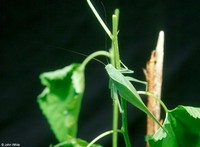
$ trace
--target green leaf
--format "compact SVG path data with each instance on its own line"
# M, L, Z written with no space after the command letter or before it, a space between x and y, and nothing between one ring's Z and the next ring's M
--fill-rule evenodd
M80 112L81 102L84 90L84 70L85 69L81 68L80 64L72 64L64 68L51 72L47 72L40 75L40 77L42 85L46 86L42 93L38 96L38 102L43 113L46 117L57 139L61 142L65 141L72 138L76 138L77 132L77 127L79 112Z
M150 146L151 147L196 147L200 146L200 108L191 107L187 106L179 106L174 109L168 112L165 119L163 126L167 131L167 133L162 130L163 129L158 129L158 130L154 135L150 136L147 137L147 140Z

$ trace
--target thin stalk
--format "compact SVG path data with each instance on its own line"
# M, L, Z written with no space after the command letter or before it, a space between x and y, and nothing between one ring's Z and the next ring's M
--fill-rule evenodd
M87 2L89 6L93 12L99 22L105 31L111 39L112 41L112 35L110 31L104 22L101 18L93 5L90 0L87 0Z
M119 14L118 16L119 12L116 16L115 13L112 17L113 30L112 47L113 58L112 63L114 67L119 68L120 68L120 61L119 56L118 41L117 34L118 20ZM117 130L118 128L118 108L117 93L115 90L113 100L113 130ZM113 134L112 141L112 145L113 147L117 147L118 141L118 132L115 131Z
M106 51L97 51L91 54L83 61L81 65L83 69L84 67L85 69L85 67L88 63L89 61L93 59L97 56L105 56L110 58L110 53Z
M94 7L90 0L87 0L87 2L94 14L103 28L111 39L112 41L112 45L111 50L109 56L107 53L105 54L104 55L109 57L113 66L118 69L120 68L120 60L118 44L118 27L119 13L119 9L116 9L113 16L112 15L113 31L113 35L103 21ZM117 92L115 92L113 98L113 138L112 136L113 147L117 147L118 137L118 109ZM127 147L131 147L130 142L128 134L127 123L127 117L126 106L126 102L125 100L121 98L122 104L122 108L124 112L122 114L122 123L123 133L125 141ZM91 55L82 63L83 67L93 58L97 55L95 54L93 55Z
M107 131L101 134L91 141L87 146L88 147L90 147L96 142L100 139L106 136L115 132L114 130L109 130L111 131ZM121 133L123 132L120 130L116 130L116 132Z
M121 106L123 110L122 117L122 127L124 139L126 146L127 147L131 147L130 139L128 133L128 128L127 121L128 123L127 116L127 105L125 104L127 104L125 100L122 98L121 99Z
M118 19L119 11L117 8L115 11L115 15L112 16L113 26L113 38L112 42L113 50L115 51L113 51L115 63L114 67L115 65L116 69L119 69L120 67L120 58L119 54L118 39Z
M96 142L102 138L106 136L115 132L116 131L111 130L109 131L107 131L101 134L92 140L87 146L88 147L90 147ZM71 142L68 140L63 142L62 142L53 146L54 147L60 147L68 144ZM122 130L115 130L119 133L123 133Z
M68 140L63 142L62 142L53 146L54 147L61 147L69 143L71 141Z
M113 51L115 63L115 67L118 69L120 69L120 59L118 43L118 25L119 15L119 11L117 8L115 11L115 15L112 16L113 22L113 40L112 44L114 51ZM127 115L126 100L125 101L122 97L121 99L121 103L123 104L121 104L123 112L122 115L122 124L123 134L126 146L127 147L131 147L130 141L128 133L128 128L127 124L128 120L127 119Z
M151 93L143 91L137 91L138 94L147 95L152 97L158 101L165 111L165 112L169 112L170 111L163 102L163 101Z
M112 141L112 145L113 147L117 147L118 141L118 132L115 130L118 130L118 102L116 98L117 93L114 93L113 102L113 129L114 133L113 131Z

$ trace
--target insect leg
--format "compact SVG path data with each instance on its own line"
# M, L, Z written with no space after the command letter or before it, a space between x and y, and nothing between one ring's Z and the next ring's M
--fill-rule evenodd
M120 113L123 113L123 110L120 103L118 95L117 89L113 83L111 79L109 83L109 87L111 90L111 96L113 100L116 99L117 101Z
M122 73L134 73L134 71L133 70L129 70L127 66L120 60L121 65L125 68L121 68L119 71Z
M148 83L146 81L142 81L134 78L132 77L126 76L125 78L129 80L130 81L131 81L143 84L145 85L145 90L147 93L148 87Z

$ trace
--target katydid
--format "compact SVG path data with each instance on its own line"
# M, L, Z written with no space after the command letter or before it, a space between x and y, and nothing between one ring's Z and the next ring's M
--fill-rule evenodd
M126 78L123 74L112 65L111 64L107 64L105 68L110 78L110 87L112 92L114 88L115 89L116 89L121 97L123 98L136 107L147 114L148 115L161 127L163 128L162 126L152 113L151 113L143 102L141 98L134 87L129 80L131 78ZM136 79L132 78L134 81L138 81ZM140 83L142 82L138 80Z

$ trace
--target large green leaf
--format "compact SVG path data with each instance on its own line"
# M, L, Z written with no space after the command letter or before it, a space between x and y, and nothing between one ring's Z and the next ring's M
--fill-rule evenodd
M167 131L167 133L160 129L153 135L147 137L147 140L150 146L151 147L199 147L200 145L200 108L191 107L187 106L178 106L178 107L174 109L167 113L163 126Z
M76 138L77 132L77 125L79 113L81 105L81 102L84 90L84 71L81 67L80 64L72 64L64 68L51 72L47 72L40 75L41 83L45 86L46 86L42 93L38 96L38 102L43 113L46 117L57 139L61 142L65 141L72 138Z

